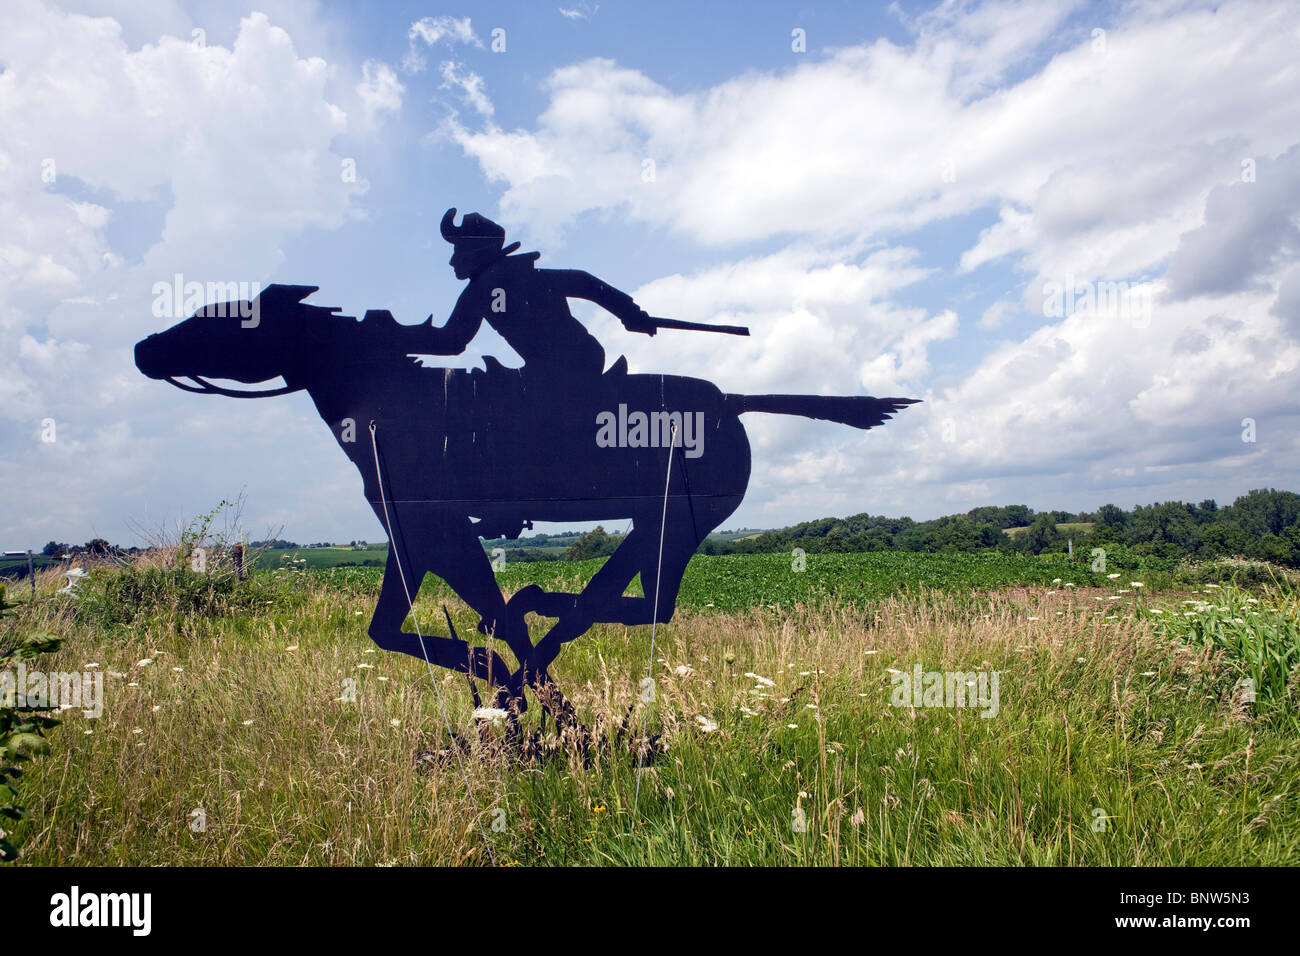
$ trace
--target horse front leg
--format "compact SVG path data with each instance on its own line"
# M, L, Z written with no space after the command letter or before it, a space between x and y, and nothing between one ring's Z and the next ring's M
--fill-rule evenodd
M369 636L382 649L406 654L445 668L467 674L499 687L509 681L510 670L500 656L486 648L473 646L456 638L414 633L403 630L403 625L412 608L427 568L423 566L399 567L395 550L391 542L380 595L369 628Z

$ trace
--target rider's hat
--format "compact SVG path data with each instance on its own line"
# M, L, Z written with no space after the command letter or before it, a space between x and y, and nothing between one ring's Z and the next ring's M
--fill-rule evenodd
M458 255L462 255L474 265L471 271L476 271L496 260L510 254L520 247L520 243L516 242L504 247L505 231L502 226L477 213L465 214L459 227L453 225L457 209L451 207L444 215L441 221L441 233L445 240L455 245Z

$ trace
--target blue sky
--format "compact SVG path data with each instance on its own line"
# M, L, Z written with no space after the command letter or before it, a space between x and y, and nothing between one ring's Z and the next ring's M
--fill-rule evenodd
M150 315L151 286L179 272L199 280L319 284L315 301L355 314L386 307L404 322L445 319L459 291L437 223L447 206L492 216L551 267L583 268L630 292L654 315L751 325L749 341L682 332L636 338L590 306L574 306L613 357L625 353L634 370L702 375L728 390L910 395L926 401L867 434L799 420L747 415L755 467L747 501L728 524L761 527L860 511L930 517L996 502L1075 510L1174 498L1229 500L1255 486L1300 487L1294 399L1300 354L1300 79L1293 59L1300 28L1295 6L1242 3L638 4L68 3L16 0L0 48L0 212L11 225L0 245L0 474L10 492L0 531L6 549L101 535L127 544L137 528L175 524L243 491L245 525L305 541L382 537L353 473L303 395L248 403L182 394L135 372L130 345L166 324ZM1064 286L1124 297L1052 315L1048 290ZM518 359L488 330L454 364Z

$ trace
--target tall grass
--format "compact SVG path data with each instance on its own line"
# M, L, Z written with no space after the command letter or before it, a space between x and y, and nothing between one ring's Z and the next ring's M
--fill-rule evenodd
M50 667L104 669L106 712L96 721L71 710L25 782L34 819L21 834L25 862L35 864L243 864L1200 865L1296 863L1300 858L1300 772L1294 727L1268 716L1294 692L1294 658L1263 661L1254 709L1232 696L1256 644L1181 625L1184 598L1242 609L1219 595L1084 594L1035 584L1013 599L921 590L859 604L821 603L725 611L685 609L659 632L656 700L644 705L637 690L651 667L646 629L601 624L564 651L552 670L582 718L608 745L583 751L553 738L550 756L521 765L501 745L503 730L476 727L466 678L434 670L449 721L475 748L461 761L448 758L443 713L423 662L375 651L365 634L375 595L373 576L268 572L201 608L161 590L125 623L102 611L125 571L94 571L80 599L56 598L54 577L41 578L42 599L22 612L25 624L67 639ZM889 668L909 672L918 661L924 670L1000 672L1000 713L984 719L973 709L891 707ZM444 601L461 636L473 635L476 616L431 580L416 609L423 628L438 632ZM1240 592L1268 621L1295 623L1294 596L1256 597ZM644 718L664 749L647 757L638 790L634 739Z

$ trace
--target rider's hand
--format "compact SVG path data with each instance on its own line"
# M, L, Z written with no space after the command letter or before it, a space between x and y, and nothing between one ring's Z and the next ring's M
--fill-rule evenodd
M639 308L635 308L630 314L622 318L622 322L627 330L633 332L641 332L651 336L656 335L657 329L648 313Z

